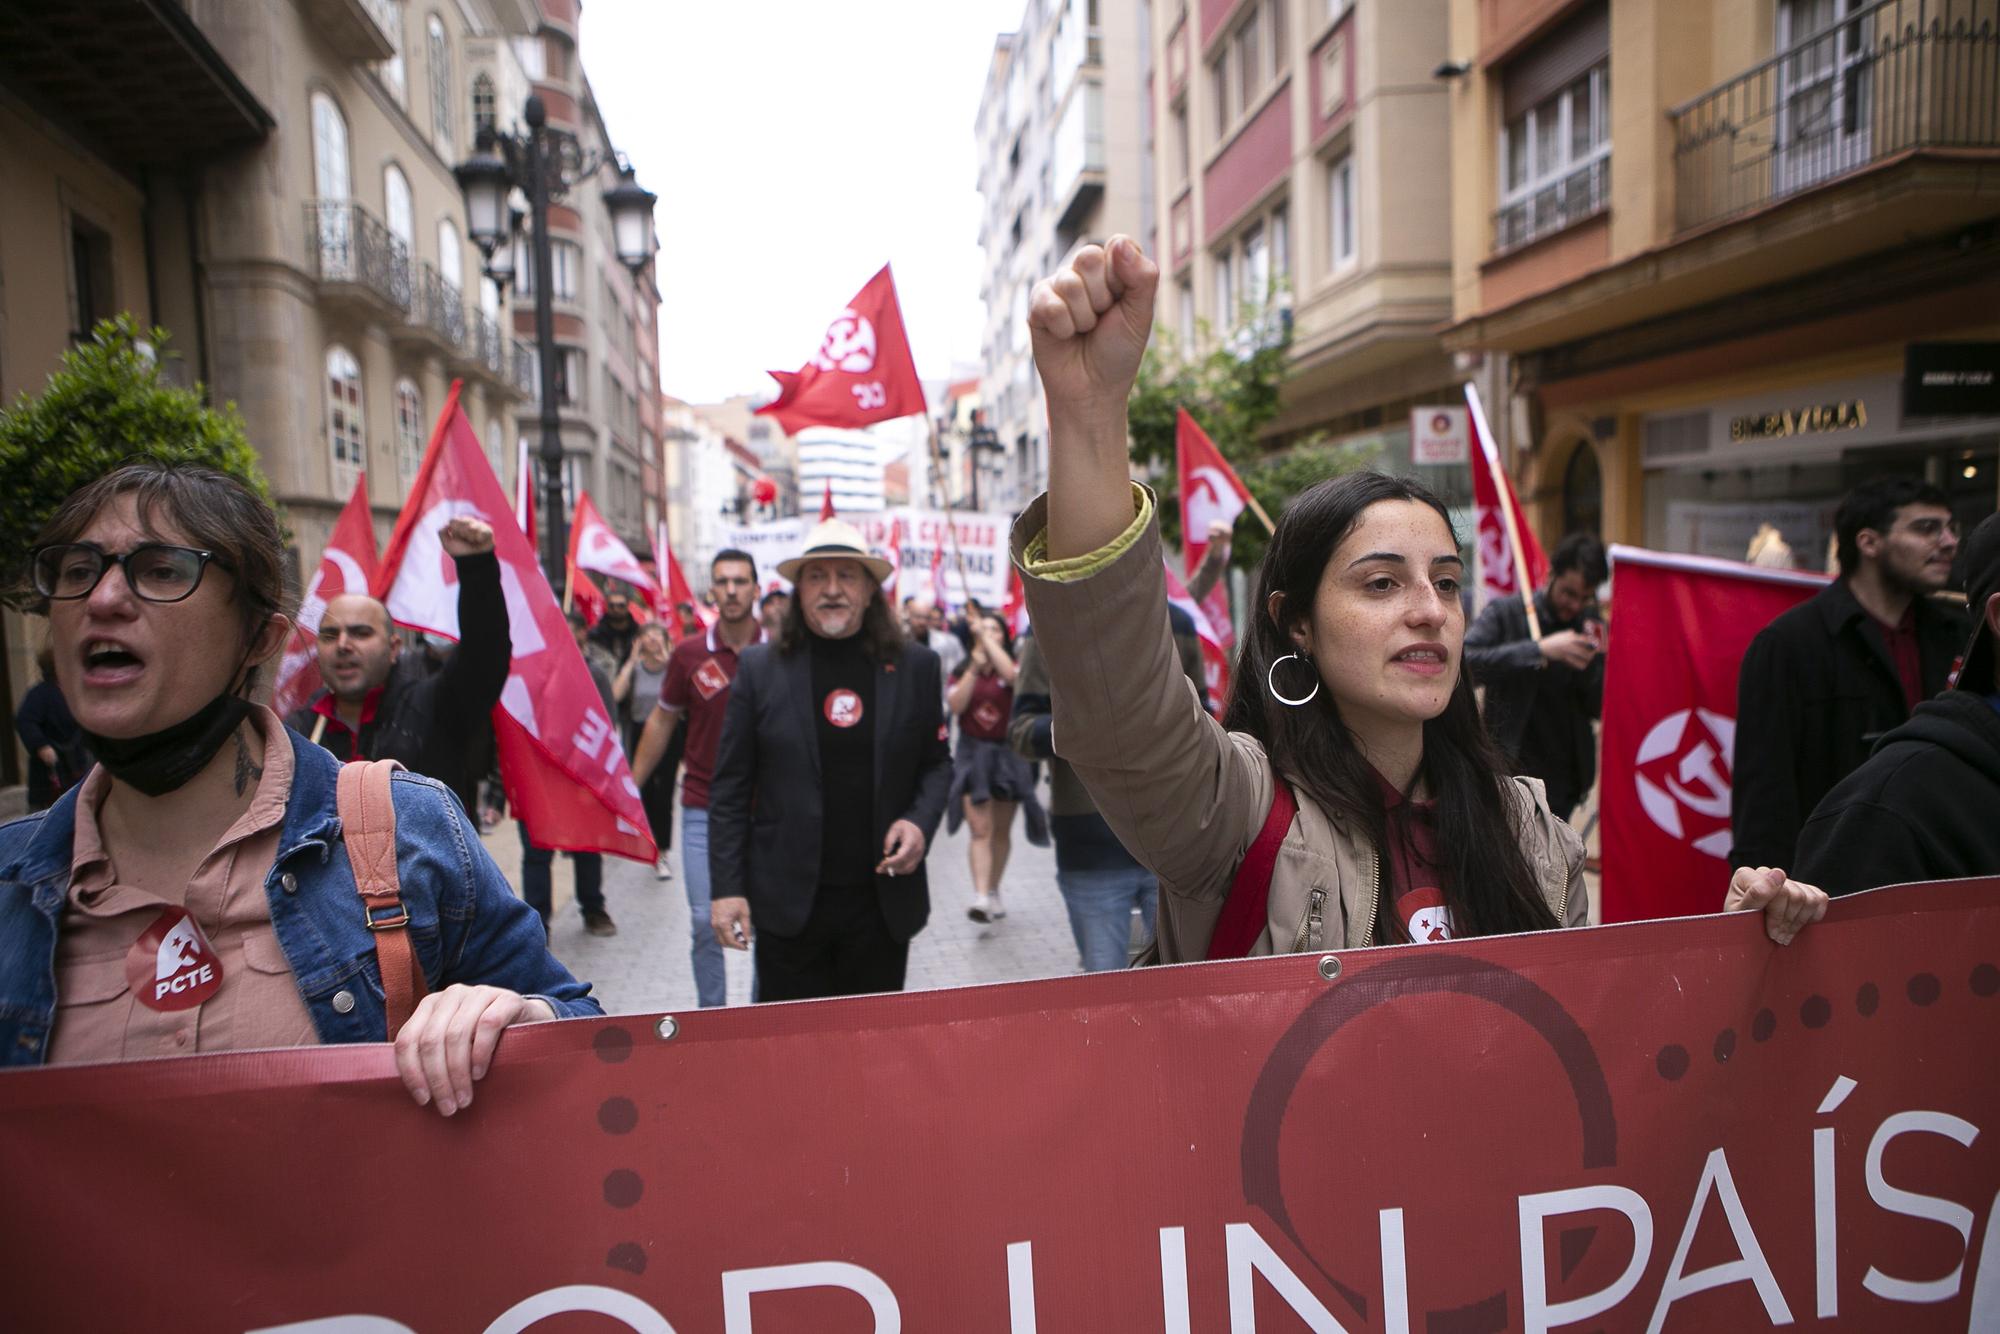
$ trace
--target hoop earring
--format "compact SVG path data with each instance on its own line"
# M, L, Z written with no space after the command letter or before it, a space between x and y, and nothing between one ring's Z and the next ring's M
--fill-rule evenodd
M1302 698L1288 698L1279 691L1275 684L1275 669L1282 662L1295 659L1300 660L1310 667L1310 659L1294 651L1274 661L1267 672L1267 688L1272 697L1279 703L1292 707L1301 707L1311 702L1319 694L1320 682L1315 673L1312 690Z

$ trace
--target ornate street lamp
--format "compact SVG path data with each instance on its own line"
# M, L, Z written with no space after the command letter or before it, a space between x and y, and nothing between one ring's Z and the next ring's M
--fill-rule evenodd
M485 259L486 275L503 286L514 277L512 240L520 229L521 214L508 206L512 190L519 188L526 196L535 276L534 304L540 392L540 459L543 470L543 561L552 586L562 580L567 542L562 476L564 457L556 397L558 366L553 330L552 246L548 229L549 205L564 198L569 190L616 161L620 182L602 196L613 221L614 241L621 261L636 277L651 260L656 247L651 212L657 196L639 186L630 164L603 153L584 154L574 136L548 126L545 106L538 96L529 96L523 111L524 128L509 134L483 128L472 156L453 170L464 197L468 232Z

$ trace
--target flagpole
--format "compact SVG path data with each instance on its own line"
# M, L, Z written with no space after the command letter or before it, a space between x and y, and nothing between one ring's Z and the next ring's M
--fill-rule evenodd
M1465 387L1467 399L1479 437L1482 460L1488 471L1507 536L1518 589L1523 602L1531 640L1538 640L1542 637L1524 552L1514 514L1514 506L1509 503L1511 484L1500 467L1496 443L1491 434L1476 387L1468 381Z
M1249 491L1246 484L1245 493L1245 499L1248 506L1266 528L1269 535L1275 535L1275 524L1270 516L1256 499Z

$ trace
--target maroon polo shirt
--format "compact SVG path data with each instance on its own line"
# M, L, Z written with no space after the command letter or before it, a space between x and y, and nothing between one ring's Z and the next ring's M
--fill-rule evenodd
M1908 607L1900 622L1893 626L1877 619L1876 623L1882 634L1894 665L1908 707L1912 712L1923 698L1920 646L1916 626L1915 602Z
M738 653L719 637L714 626L704 635L683 638L671 651L660 693L661 706L684 713L687 731L683 762L682 806L706 810L730 688L738 668ZM760 626L753 644L764 639Z

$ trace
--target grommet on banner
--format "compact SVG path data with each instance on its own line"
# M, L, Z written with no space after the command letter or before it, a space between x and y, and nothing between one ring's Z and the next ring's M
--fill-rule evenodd
M1318 961L1318 973L1324 980L1331 981L1337 980L1341 971L1341 962L1335 955L1324 955Z
M678 1022L672 1015L663 1015L656 1024L655 1029L657 1036L664 1041L672 1040L678 1033Z

